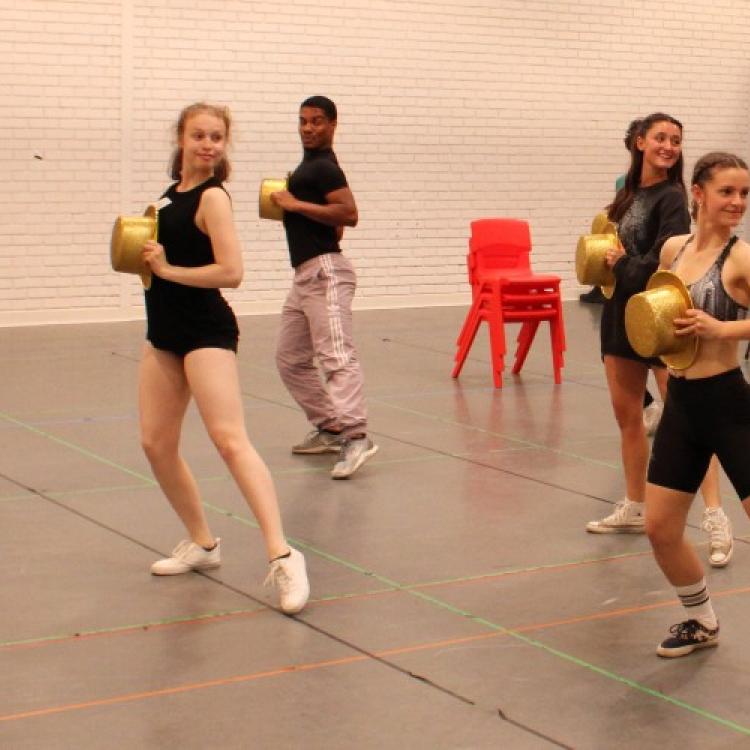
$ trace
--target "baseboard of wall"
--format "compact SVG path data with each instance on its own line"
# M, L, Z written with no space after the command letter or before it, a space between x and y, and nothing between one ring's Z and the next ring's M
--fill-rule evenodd
M118 322L144 320L145 313L142 305L122 308L51 309L47 310L10 312L0 312L0 327L12 327L44 325ZM469 294L427 294L411 296L376 296L355 298L354 310L439 306L465 305L470 303ZM242 303L232 302L232 306L237 316L277 314L280 312L283 300L269 300L253 303Z
M141 305L125 308L54 309L34 311L0 312L0 328L7 327L135 321L144 319L144 310ZM465 306L470 304L470 295L467 289L467 293L439 294L364 296L355 298L354 310L390 309L439 306ZM276 314L280 312L282 300L271 300L252 303L231 303L237 316ZM567 299L577 299L579 290L568 290Z

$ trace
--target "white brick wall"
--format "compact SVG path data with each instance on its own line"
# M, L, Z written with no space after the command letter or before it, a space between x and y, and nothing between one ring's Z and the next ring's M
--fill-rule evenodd
M346 232L345 247L360 271L359 306L450 303L467 300L464 259L469 220L486 215L516 216L531 221L535 268L563 275L568 296L577 293L573 264L575 241L598 209L610 199L614 177L627 166L621 137L630 118L661 108L684 121L687 169L706 150L723 147L749 156L750 68L746 53L750 14L737 0L683 0L677 5L654 4L646 0L561 2L534 0L362 0L270 3L251 0L218 0L208 5L179 0L0 0L0 109L9 139L0 196L0 325L142 316L142 300L137 278L112 273L107 259L111 226L118 213L137 213L166 187L172 123L182 105L201 99L230 104L235 115L234 178L230 184L247 263L243 288L226 293L238 312L277 310L290 278L282 226L257 219L257 189L260 177L282 175L299 161L296 108L305 95L324 92L338 102L340 113L336 149L360 205L360 226Z

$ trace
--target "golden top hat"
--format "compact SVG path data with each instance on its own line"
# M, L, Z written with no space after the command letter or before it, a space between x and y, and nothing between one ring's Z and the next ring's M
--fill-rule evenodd
M143 246L147 240L156 240L158 231L158 211L154 205L147 207L144 216L121 216L116 219L113 229L111 244L111 263L114 270L120 272L137 274L141 276L143 287L149 290L152 279L152 273L150 268L143 258Z
M607 299L611 298L614 292L615 284L615 278L612 270L606 263L606 251L619 242L616 225L610 221L605 213L599 213L592 222L592 233L580 236L576 251L576 273L579 283L601 287L602 292Z
M628 301L625 311L625 325L629 343L640 356L649 357L659 356L668 367L680 370L685 369L693 363L698 353L699 341L696 336L676 336L674 325L675 318L684 317L686 310L693 307L689 291L680 278L670 271L661 270L654 273L649 280L645 291L634 295Z
M596 215L592 221L591 230L591 234L603 234L610 223L610 221L606 212L603 211L596 214Z
M271 198L271 193L280 191L284 191L288 189L288 178L281 179L269 178L261 181L259 196L259 214L261 218L283 221L284 212L282 208L274 203Z

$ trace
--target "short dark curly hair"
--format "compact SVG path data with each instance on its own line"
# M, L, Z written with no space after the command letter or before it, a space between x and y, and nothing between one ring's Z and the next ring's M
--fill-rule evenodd
M300 108L305 107L311 107L321 109L329 121L337 121L337 109L335 103L327 97L320 95L315 95L304 100L300 106Z

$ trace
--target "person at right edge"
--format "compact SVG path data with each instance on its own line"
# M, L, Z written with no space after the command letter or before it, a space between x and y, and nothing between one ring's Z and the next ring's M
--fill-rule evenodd
M656 649L661 657L682 657L698 649L718 646L719 622L712 605L702 565L685 533L688 513L696 491L713 454L718 457L745 510L750 516L750 385L746 382L738 361L738 342L750 339L750 245L735 234L746 210L750 188L750 173L744 160L728 152L712 152L701 157L695 164L691 185L695 233L672 237L661 248L660 267L674 272L687 286L693 307L674 321L677 336L697 337L700 343L693 363L684 370L670 370L663 416L656 434L648 470L646 528L656 561L679 598L685 620L670 627L670 634Z
M331 473L333 479L346 479L379 449L367 435L367 414L363 391L363 373L352 338L352 302L356 287L356 275L351 262L343 255L339 244L345 226L356 227L358 214L354 198L332 148L337 121L336 104L325 96L311 96L300 105L298 128L304 152L303 160L289 177L287 190L271 193L271 200L285 211L283 219L294 276L293 284L283 306L276 358L278 370L287 389L301 407L314 428L302 442L292 447L293 454L339 453ZM314 360L323 371L324 386Z
M613 409L620 431L622 460L627 494L607 517L589 522L586 527L587 532L599 534L645 533L644 505L649 447L643 423L642 410L648 372L651 367L663 399L666 395L667 372L659 358L644 359L633 350L627 338L624 322L625 307L631 296L644 290L649 277L658 268L660 248L669 237L687 234L691 225L683 177L682 126L678 120L664 113L653 113L639 122L631 152L631 164L625 183L608 209L608 217L617 224L621 245L607 251L607 262L612 266L616 281L613 297L604 304L601 322L601 350ZM733 537L731 524L720 504L718 461L713 457L701 487L706 506L702 526L710 534L709 561L713 567L724 567L732 557Z

